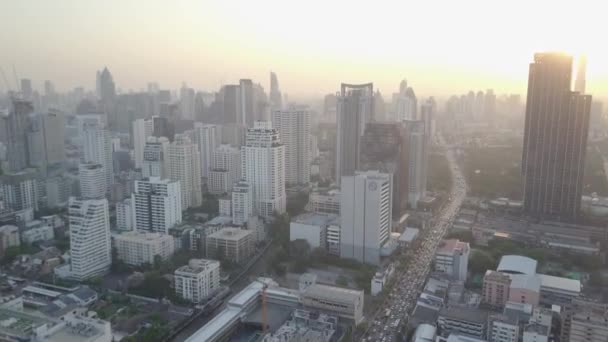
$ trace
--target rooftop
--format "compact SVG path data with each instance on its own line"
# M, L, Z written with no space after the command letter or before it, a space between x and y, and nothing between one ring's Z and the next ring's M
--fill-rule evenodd
M220 268L220 262L215 260L203 259L191 259L187 265L182 266L175 270L175 273L184 273L197 274L207 270L214 268Z
M456 252L457 251L461 251L467 249L468 245L468 243L459 241L458 239L449 239L447 240L443 240L440 244L437 250L437 254L450 254L450 255Z
M419 229L407 227L404 231L399 238L399 241L404 242L411 242L417 237L419 233Z
M209 235L208 238L222 239L227 240L239 240L254 233L248 230L244 230L239 228L225 227L216 232Z
M537 265L537 261L533 259L524 256L514 255L504 255L501 259L497 268L497 271L508 273L533 275L536 274Z
M531 291L540 292L541 282L540 277L536 275L518 274L510 274L511 282L510 288L523 289L529 290Z
M542 287L560 290L573 292L580 293L581 291L581 284L579 280L575 280L567 278L559 277L549 275L541 274L537 274L540 278Z
M363 290L355 290L332 286L320 284L311 284L305 291L305 295L323 298L328 298L345 302L354 302L360 299L363 299Z
M488 311L483 310L475 308L461 307L447 307L440 309L439 316L451 319L477 323L480 324L486 324L488 316Z
M320 226L329 224L332 220L336 218L336 215L325 215L314 213L303 213L293 218L291 222L293 223L297 223L309 225Z
M524 329L524 332L534 333L545 336L548 336L548 327L544 325L537 323L531 323L527 325L526 325Z

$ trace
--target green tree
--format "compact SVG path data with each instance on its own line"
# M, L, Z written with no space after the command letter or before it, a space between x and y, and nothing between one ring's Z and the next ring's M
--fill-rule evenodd
M343 275L341 275L337 278L336 283L337 286L346 287L348 286L348 279Z
M154 262L154 269L156 270L160 270L163 263L162 257L160 255L156 254L155 256L154 254L153 264Z
M490 269L495 269L496 265L496 260L489 255L481 251L474 251L470 258L469 263L469 269L474 273L484 273Z

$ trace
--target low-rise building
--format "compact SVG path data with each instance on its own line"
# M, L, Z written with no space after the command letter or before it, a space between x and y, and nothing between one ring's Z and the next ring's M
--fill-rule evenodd
M326 235L327 243L327 250L330 255L340 256L341 236L341 228L340 217L337 217L332 221L328 223Z
M561 341L574 341L572 342L586 341L584 334L580 336L582 327L582 329L594 330L597 323L602 324L601 320L597 321L598 317L606 316L608 312L608 304L581 298L576 298L568 305L563 307L560 314L561 320ZM585 323L584 319L581 322L581 317L584 318L585 314L589 315L589 320ZM575 325L575 332L571 333L572 325ZM583 313L583 317L579 315L575 321L574 316ZM587 323L591 326L586 327Z
M309 196L309 202L307 206L307 210L314 213L323 214L327 214L340 215L340 191L337 187L333 189L318 189L313 191Z
M225 258L234 262L239 263L245 262L254 252L255 237L252 231L231 227L225 227L216 232L211 234L206 237L206 253L207 257L221 258Z
M292 314L291 318L280 327L274 333L264 336L262 342L310 341L321 342L327 342L331 341L337 329L337 325L338 321L337 317L307 310L296 309Z
M174 285L176 293L179 297L194 303L200 303L210 296L220 288L220 262L215 260L199 259L191 259L187 265L178 268L174 273Z
M470 247L468 243L459 241L458 239L454 239L450 240L443 240L436 251L435 258L435 270L450 275L453 279L466 282L468 270L468 262L470 251Z
M311 249L320 248L326 249L327 233L327 227L336 216L332 215L323 215L311 213L304 213L293 218L290 224L290 241L294 241L300 239L307 241Z
M353 321L356 324L360 324L363 318L364 294L363 290L355 290L318 284L313 284L304 289L301 295L301 302L306 307L328 312Z
M523 337L522 342L548 342L550 330L547 326L537 323L529 323L524 327L523 332Z
M21 235L21 240L25 243L30 244L41 241L46 241L53 240L55 236L53 227L42 222L43 221L35 220L26 223L24 230L22 230Z
M138 266L145 264L153 265L155 261L155 257L159 256L162 260L166 260L173 255L175 249L173 236L159 233L144 233L136 231L131 231L120 234L113 234L112 239L113 245L116 251L116 255L118 259L129 265Z
M541 284L541 280L539 276L535 275L517 274L510 275L511 281L509 289L508 300L511 302L516 302L530 304L536 307L539 303Z
M20 247L20 240L19 227L12 225L5 225L0 227L0 257L3 256L6 250L11 247Z
M371 281L371 292L372 296L375 296L382 292L385 286L391 279L394 272L394 265L391 263L382 271L376 273Z
M518 342L520 337L520 323L516 316L501 314L495 315L490 315L488 321L488 342Z
M566 278L542 274L538 274L541 280L540 293L540 303L544 305L556 305L565 306L571 303L573 299L579 296L581 292L581 285L580 281Z
M461 334L481 339L485 338L489 312L475 308L461 307L445 307L440 310L437 322L443 336L447 336L452 333Z

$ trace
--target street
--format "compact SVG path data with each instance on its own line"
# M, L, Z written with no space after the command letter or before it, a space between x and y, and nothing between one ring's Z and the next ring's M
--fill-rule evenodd
M453 180L452 188L447 202L444 206L435 216L432 221L431 228L423 232L419 238L420 242L415 249L406 252L410 262L405 272L395 275L395 282L385 301L372 317L369 317L367 330L359 340L365 342L373 341L386 342L397 341L397 335L401 328L406 325L414 308L420 292L423 288L431 266L437 246L441 241L466 196L467 186L463 175L458 165L453 151L440 140L446 148L447 157Z

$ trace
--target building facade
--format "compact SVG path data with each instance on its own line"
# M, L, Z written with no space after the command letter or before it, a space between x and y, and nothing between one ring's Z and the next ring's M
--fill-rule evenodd
M199 259L191 259L188 264L175 270L174 275L175 282L174 283L176 294L180 297L193 303L201 303L220 288L220 262L215 260Z
M167 234L169 229L182 221L182 201L180 181L173 181L168 179L150 178L145 180L135 181L135 189L131 198L131 203L133 207L134 228L139 231L156 232Z
M181 186L181 193L182 201L181 206L183 210L202 205L201 170L200 157L200 153L197 145L193 143L187 135L180 134L176 134L174 140L168 147L168 163L169 177L171 180L178 181Z
M275 110L272 114L272 123L273 127L279 130L281 141L285 146L285 181L289 184L308 184L310 181L310 163L311 159L310 154L311 116L307 107L297 107L293 106L284 110Z
M155 260L158 256L163 261L168 260L173 254L175 249L173 237L166 234L131 231L118 234L112 234L113 247L115 248L117 258L128 265L139 266L146 264L151 266L155 264Z

